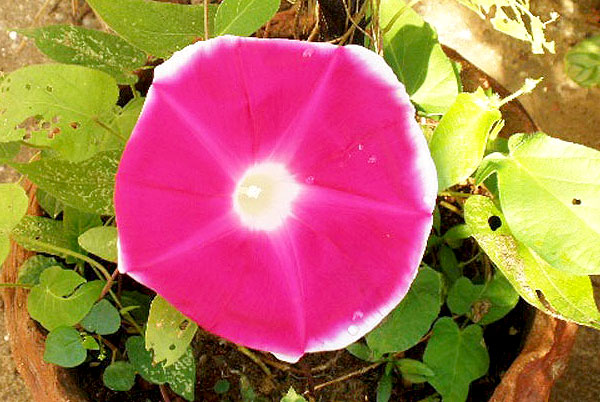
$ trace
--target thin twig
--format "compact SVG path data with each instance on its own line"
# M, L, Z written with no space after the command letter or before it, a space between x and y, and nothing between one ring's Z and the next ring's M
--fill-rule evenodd
M462 211L454 205L449 203L445 201L440 201L440 206L442 206L449 210L462 217L463 215Z
M315 4L315 24L307 40L307 41L311 42L317 39L320 29L319 21L320 21L319 15L320 13L320 8L318 0Z
M98 300L101 300L108 292L111 288L114 282L114 281L119 274L119 273L118 269L115 269L113 273L106 283L102 290Z
M316 386L314 390L317 391L328 386L341 382L354 377L359 376L368 372L378 367L385 362L377 362L370 365L344 375L335 379L320 384ZM304 394L308 394L307 390Z
M236 345L238 351L245 355L258 365L265 374L271 378L272 374L270 370L264 362L256 355L248 349L243 346L239 345Z
M210 38L209 23L209 15L208 0L204 0L203 2L204 6L203 7L204 27L204 40L208 40Z
M164 402L171 402L168 392L164 384L160 384L159 387L161 394L162 397Z
M318 372L327 370L332 367L343 354L345 350L340 350L335 354L336 355L327 362L311 369L311 372L315 373Z

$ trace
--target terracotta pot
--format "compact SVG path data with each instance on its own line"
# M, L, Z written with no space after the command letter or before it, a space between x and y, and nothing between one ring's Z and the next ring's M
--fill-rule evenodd
M549 400L551 388L555 381L565 370L575 338L577 325L558 320L538 311L526 341L524 348L502 379L491 400L495 402L540 402ZM26 309L27 291L22 289L6 289L3 293L6 324L10 339L13 356L18 370L30 390L34 400L41 402L83 402L88 401L83 392L77 388L66 370L43 361L44 336L36 323L30 319ZM445 47L446 53L455 61L462 65L461 77L465 91L473 91L479 86L486 88L492 88L503 97L510 94L493 79L462 58L459 54ZM504 136L517 132L535 132L537 128L520 103L513 101L503 107L502 112L507 124L503 130ZM33 254L12 242L10 253L1 275L2 282L16 282L18 273L18 267ZM28 214L39 215L41 212L35 198L35 187L26 181L25 187L30 197Z

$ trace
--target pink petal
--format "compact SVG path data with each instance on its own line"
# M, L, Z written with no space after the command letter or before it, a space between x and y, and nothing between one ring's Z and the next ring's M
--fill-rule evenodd
M405 295L416 273L430 229L437 187L435 171L423 135L414 121L414 111L404 89L382 58L363 48L282 40L223 37L189 46L158 67L143 111L120 164L115 199L120 240L119 269L154 290L203 327L234 342L272 352L291 362L308 352L339 349L357 340L379 323ZM274 165L283 166L289 173L298 194L286 193L291 203L274 226L247 226L233 200L249 168ZM252 199L270 188L242 187ZM275 193L283 188L274 180Z

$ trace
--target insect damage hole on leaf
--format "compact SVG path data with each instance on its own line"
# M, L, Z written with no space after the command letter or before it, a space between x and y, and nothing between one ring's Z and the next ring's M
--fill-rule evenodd
M488 222L489 226L492 231L495 231L502 226L502 221L500 217L496 216L491 216L488 220Z
M574 198L573 197L572 204L575 205L581 205L582 201L580 199Z

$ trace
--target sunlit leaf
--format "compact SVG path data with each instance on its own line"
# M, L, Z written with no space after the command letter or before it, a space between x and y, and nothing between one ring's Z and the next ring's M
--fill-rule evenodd
M143 0L120 0L116 2L112 0L88 0L88 3L101 18L118 34L133 45L157 57L168 57L175 51L179 50L204 36L203 5L186 5ZM214 18L215 6L209 6L209 19L212 23Z
M20 149L20 144L17 142L7 142L5 143L0 143L0 163L10 162L18 153Z
M80 66L61 64L28 65L7 75L0 81L0 110L6 110L0 117L0 142L25 140L33 144L49 147L57 151L60 156L71 161L80 161L88 158L101 150L114 148L114 136L102 126L102 119L112 116L112 110L118 98L118 88L113 77L103 72Z
M441 191L468 178L477 168L483 157L489 134L495 124L501 120L500 110L490 102L484 91L480 89L473 93L462 93L458 95L455 102L441 120L435 130L429 145L438 174L438 187Z
M49 330L62 326L71 326L76 324L86 316L98 298L104 285L103 281L96 281L88 282L74 271L54 266L43 271L40 276L40 283L32 288L29 294L27 306L30 316Z
M0 209L0 266L8 255L10 247L9 237L8 236L11 231L22 219L27 211L28 205L28 198L23 188L16 184L8 183L4 184L0 184L0 205L3 205Z
M513 237L503 215L489 198L481 196L472 196L465 204L465 219L479 245L502 272L515 289L528 303L549 314L570 321L600 329L600 314L594 300L593 288L589 276L579 276L556 270L532 251Z
M191 342L198 328L197 324L189 319L181 313L160 296L156 296L151 305L145 337L146 348L154 350L154 362L164 362L165 367L172 365L184 354Z
M141 97L135 97L123 107L123 109L118 113L113 122L113 127L125 138L129 138L138 119L144 104L145 98Z
M390 29L383 33L384 57L406 88L411 100L427 113L443 114L450 108L459 92L459 85L453 65L444 53L437 39L437 35L431 26L425 22L416 12L407 7L398 18L398 14L407 4L401 0L381 0L380 7L380 23L383 29Z
M53 25L44 27L19 30L24 35L35 39L36 47L50 58L60 63L81 65L103 71L111 75L121 84L134 84L138 78L130 72L144 65L147 60L145 53L134 47L118 36L71 25Z
M280 401L281 402L306 402L306 399L299 394L292 388L290 388L287 393Z
M458 326L450 317L443 317L438 320L433 328L432 335L427 345L422 361L432 370L434 375L427 380L441 395L444 402L464 402L467 398L470 383L486 373L489 366L489 359L488 352L484 344L482 328L478 324L471 325L462 330Z
M600 152L584 146L559 140L540 133L532 135L513 135L509 140L510 155L496 153L486 156L477 175L478 182L493 173L497 173L501 207L510 230L517 240L533 250L553 267L562 271L580 275L600 273L600 170Z
M227 34L241 36L249 36L271 19L278 9L280 4L280 0L225 0L220 3L215 16L215 30L218 36Z
M25 216L17 226L12 230L10 235L13 240L28 250L50 254L66 259L69 257L63 250L78 252L80 247L77 244L77 239L68 236L63 227L63 222L36 216Z

